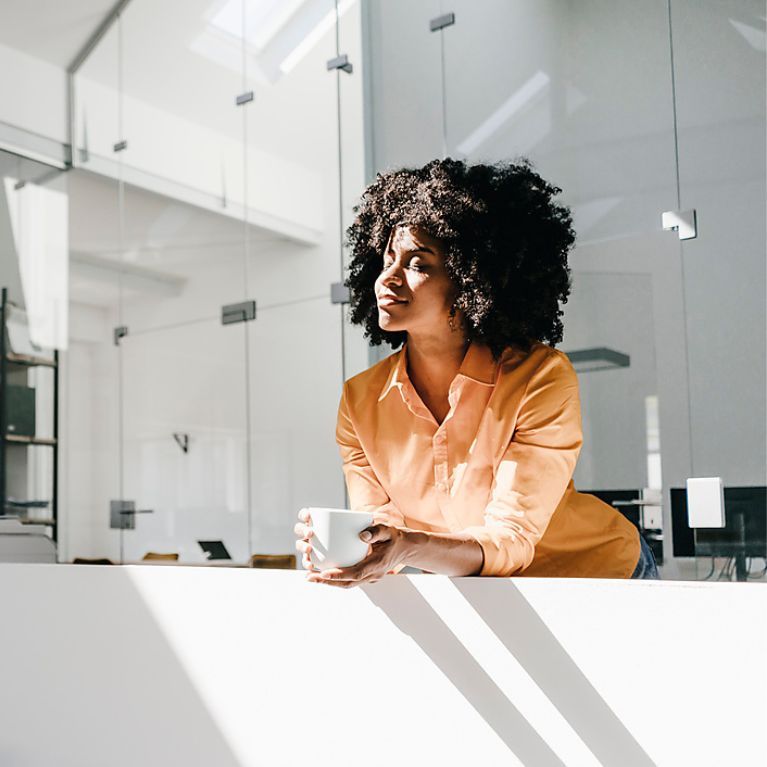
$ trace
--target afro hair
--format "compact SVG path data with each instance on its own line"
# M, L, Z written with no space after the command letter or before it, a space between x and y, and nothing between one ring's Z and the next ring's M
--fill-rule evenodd
M345 233L351 257L346 285L350 291L350 321L363 326L367 337L374 346L386 342L396 349L406 340L406 332L386 332L379 327L374 284L383 267L383 258L393 227L402 226L420 227L442 242L445 253L445 269L456 290L450 317L459 310L463 313L466 338L487 345L497 359L510 344L528 350L533 342L544 342L554 346L563 339L560 303L566 303L572 284L566 256L576 240L569 208L552 201L562 190L539 177L526 157L514 163L470 164L450 158L432 161L419 168L406 168L378 174L354 208L355 220Z

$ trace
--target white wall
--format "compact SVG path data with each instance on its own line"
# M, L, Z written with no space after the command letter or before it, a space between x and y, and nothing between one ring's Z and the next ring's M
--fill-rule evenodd
M428 575L398 575L348 591L305 582L302 573L183 567L101 567L1 565L0 611L13 630L0 633L0 668L9 705L0 728L2 763L29 767L144 764L293 765L307 759L317 765L465 764L625 766L755 764L763 762L766 665L764 648L767 590L758 585L572 579L456 578ZM648 639L646 624L664 626L662 643ZM46 737L40 737L39 721L47 722ZM380 728L372 742L371 725Z
M22 151L40 159L63 161L62 145L68 143L66 74L63 68L0 44L0 70L5 74L0 80L0 148Z
M115 554L119 550L106 541L110 498L117 497L115 491L117 480L116 439L117 385L114 348L111 339L112 327L106 310L81 304L72 304L70 348L60 356L60 405L59 530L58 553L60 562L76 557L97 558Z

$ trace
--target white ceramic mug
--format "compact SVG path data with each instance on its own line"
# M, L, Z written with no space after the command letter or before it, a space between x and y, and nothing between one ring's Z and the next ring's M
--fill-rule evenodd
M312 547L309 558L317 569L322 570L337 567L348 567L362 560L367 554L370 544L360 540L359 535L362 531L373 524L373 514L369 512L351 511L344 509L322 508L311 507L306 509L309 513L314 534L309 540Z

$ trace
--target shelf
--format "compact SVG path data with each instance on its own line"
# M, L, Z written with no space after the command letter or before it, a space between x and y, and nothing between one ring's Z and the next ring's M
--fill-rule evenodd
M31 355L12 353L8 353L6 356L6 360L10 363L31 367L38 366L55 368L57 365L56 360L48 358Z
M6 434L5 439L7 443L23 445L32 445L55 446L58 441L52 438L34 437L9 433L11 434Z
M56 521L50 518L36 519L30 519L26 518L19 520L22 525L41 525L54 527L56 525Z
M0 437L0 516L24 516L22 524L43 526L45 534L50 534L55 544L58 540L58 457L59 383L59 352L40 349L27 345L13 349L9 343L8 324L10 307L15 306L8 298L8 288L0 285L0 403L4 409ZM8 418L8 392L10 387L19 384L18 378L27 378L28 370L46 368L52 371L52 403L53 425L51 436L18 433L27 430L19 423L13 424ZM33 506L13 506L8 503L8 462L20 479L37 453L25 449L31 446L49 447L52 461L52 487L49 507ZM20 405L25 408L29 401L25 398ZM35 432L35 427L30 423L28 431ZM44 435L48 429L41 429ZM21 492L22 497L28 493Z

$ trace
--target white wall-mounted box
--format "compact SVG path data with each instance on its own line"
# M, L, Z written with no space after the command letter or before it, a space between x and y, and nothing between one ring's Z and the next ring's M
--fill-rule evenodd
M688 478L686 482L687 494L688 523L691 528L723 528L725 524L725 519L723 486L721 477L709 477L707 478Z

